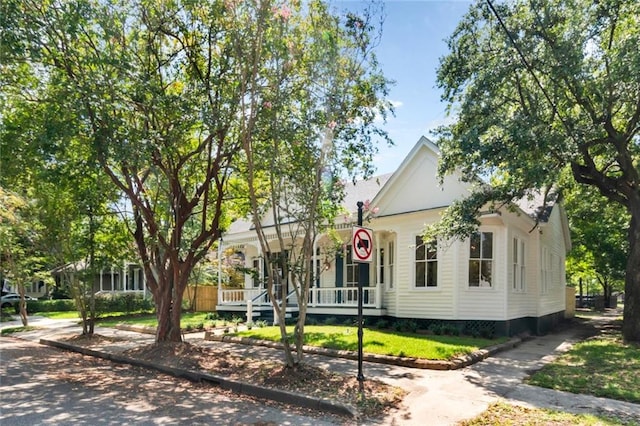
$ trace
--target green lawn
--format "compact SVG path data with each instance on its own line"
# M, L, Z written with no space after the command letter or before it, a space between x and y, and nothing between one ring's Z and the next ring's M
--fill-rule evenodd
M99 326L109 327L113 327L119 324L138 325L140 326L157 327L157 319L155 314L148 314L148 315L113 317L112 316L99 321ZM232 321L214 320L210 320L206 318L208 314L204 312L200 312L196 313L183 313L181 319L181 326L183 329L188 328L194 328L213 327L227 325L231 325Z
M635 423L621 419L608 417L580 414L580 415L552 410L542 409L526 408L499 402L490 405L488 409L480 415L473 419L459 423L458 426L480 426L511 425L538 425L571 426L575 425L588 426L631 425Z
M546 366L530 378L529 383L533 385L577 393L587 394L632 402L640 404L640 347L624 344L621 337L620 333L602 335L577 344L569 351L561 356L554 362Z
M468 354L481 348L504 342L506 338L492 340L468 337L427 335L371 329L365 329L363 333L363 351L367 353L410 357L437 360L447 360L457 355ZM358 340L357 335L357 327L318 325L318 326L305 326L305 344L313 346L342 350L357 351ZM237 336L274 341L281 341L278 327L266 327L236 333ZM287 327L288 333L293 333L293 327Z

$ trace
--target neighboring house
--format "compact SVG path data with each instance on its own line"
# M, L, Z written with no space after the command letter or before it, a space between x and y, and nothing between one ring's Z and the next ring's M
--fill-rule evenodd
M102 269L99 273L95 274L92 280L93 292L100 294L104 293L115 294L119 294L123 293L147 295L146 279L139 264L128 262L124 262L120 265L115 265L109 268ZM56 283L56 287L61 288L70 284L70 280L79 279L81 274L85 273L85 262L78 262L74 264L67 264L54 269L52 273Z
M43 297L47 295L48 287L45 282L40 280L36 282L31 282L24 285L25 295L35 298L39 298ZM4 278L0 280L1 286L1 294L3 295L13 293L19 293L19 289L11 283L11 281Z
M378 211L365 224L374 234L374 261L369 265L363 291L364 315L370 318L411 319L426 327L434 323L450 322L465 328L489 327L498 335L513 335L525 331L543 334L563 319L565 307L565 256L571 246L566 214L559 200L543 209L535 200L522 202L512 208L481 214L479 232L464 240L438 241L435 245L423 243L421 235L426 225L438 221L443 210L455 200L468 195L468 185L449 175L440 186L437 177L438 148L423 136L418 142L395 173L348 185L344 206L354 213L357 209L356 202L370 200L369 205ZM335 225L345 244L342 253L327 255L331 240L323 234L316 239L315 275L308 305L308 316L355 316L357 312L357 285L358 265L352 261L350 241L356 213L349 217L340 217ZM231 246L244 257L245 267L254 269L259 277L247 273L243 290L219 290L217 311L245 315L250 300L251 316L267 318L274 314L263 285L264 266L259 243L249 221L236 221L223 239L225 247ZM297 310L295 300L290 300L292 316Z

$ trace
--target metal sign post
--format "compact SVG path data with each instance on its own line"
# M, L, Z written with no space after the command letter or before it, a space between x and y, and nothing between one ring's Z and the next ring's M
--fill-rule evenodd
M354 261L359 262L358 285L357 301L358 305L358 369L357 380L361 383L365 380L362 369L363 359L363 281L368 268L368 263L372 260L373 243L371 230L362 228L363 220L363 202L357 202L358 211L357 228L354 228L352 242L352 257Z

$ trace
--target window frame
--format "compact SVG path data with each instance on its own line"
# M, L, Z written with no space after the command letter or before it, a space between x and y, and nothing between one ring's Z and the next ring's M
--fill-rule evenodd
M387 246L386 260L387 264L385 268L385 273L388 275L385 281L387 286L387 291L394 291L395 289L394 275L395 265L395 241L391 240L392 241L388 241Z
M412 288L418 290L431 290L439 288L439 279L438 244L437 240L433 240L426 244L420 235L415 235L415 244L413 248L413 273ZM418 278L419 274L422 278L421 285L418 285ZM423 265L419 273L419 265Z
M511 255L512 263L512 275L511 286L513 292L522 293L526 293L526 253L527 253L525 241L522 238L515 236L512 241L512 251Z
M495 232L491 231L478 230L469 237L467 247L468 260L467 289L493 289L495 286L494 280L495 276L494 270L495 266ZM472 276L473 268L477 270L478 275L477 285L472 285ZM489 280L484 280L482 272L487 269L483 266L488 264L488 272ZM491 241L488 250L485 241ZM472 267L472 263L477 263L478 267ZM474 241L479 247L474 247ZM477 251L477 258L473 255ZM489 284L483 286L483 282ZM490 235L490 239L486 238ZM486 252L490 249L490 253Z

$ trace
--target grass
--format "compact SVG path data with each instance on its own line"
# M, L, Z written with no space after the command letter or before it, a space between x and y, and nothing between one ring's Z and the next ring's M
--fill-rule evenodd
M624 343L619 332L615 332L602 335L579 343L552 363L547 365L529 379L529 384L548 388L592 395L631 402L640 403L640 347Z
M557 426L570 425L593 426L622 425L635 425L633 421L629 420L599 416L582 414L578 415L564 412L544 409L534 409L511 405L503 402L499 402L490 405L485 412L473 419L459 423L459 426L482 426L507 425L514 426L518 425L537 426L555 425Z
M157 327L157 319L155 314L149 314L134 316L125 316L119 317L111 313L109 318L99 320L99 325L106 327L114 327L119 324L137 325L142 326L153 327ZM183 329L190 328L213 327L233 324L229 321L217 320L210 320L206 318L208 314L204 312L199 312L195 313L183 313L181 319L181 326Z
M53 319L80 319L79 315L77 311L55 311L51 312L40 312L33 314L40 316Z
M30 326L18 326L14 327L8 327L0 331L0 335L4 336L7 335L20 332L24 332L31 331L36 329L36 327Z
M455 336L439 336L369 329L365 329L363 333L363 351L367 353L400 356L437 360L447 360L459 355L468 354L482 348L506 341L506 338L492 340L478 338ZM323 325L325 326L305 326L305 344L325 348L356 351L358 343L357 327ZM236 333L240 336L273 341L281 341L279 327L265 327ZM288 333L293 333L293 327L287 327Z

